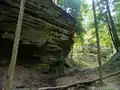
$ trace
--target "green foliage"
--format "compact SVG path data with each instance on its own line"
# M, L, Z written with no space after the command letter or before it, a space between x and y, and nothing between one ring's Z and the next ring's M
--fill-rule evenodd
M80 64L80 67L83 64L89 66L88 63L87 61L87 63L83 61L85 59L81 59L80 55L81 53L92 54L96 55L97 54L97 50L96 45L97 47L96 40L96 36L94 26L94 19L93 15L92 6L87 4L86 1L87 0L64 0L64 6L67 8L71 8L71 13L76 19L76 32L74 36L74 41L73 54L73 58L76 62ZM111 45L113 44L109 31L108 24L106 21L106 12L107 10L105 5L106 5L105 1L101 0L96 0L96 11L98 22L98 26L100 41L101 48L101 52L102 58L106 61L112 52L112 50L115 48ZM111 8L112 14L113 16L114 14L114 18L115 24L119 33L119 38L120 36L120 17L120 0L109 0L110 10Z
M82 29L78 30L79 32L78 34L77 32L75 35L76 38L75 38L74 51L73 59L81 66L83 65L84 66L88 66L92 67L93 62L95 62L94 65L94 66L98 65L97 59L94 59L95 60L90 62L87 60L93 60L93 59L90 55L90 57L89 56L88 54L92 54L96 56L93 56L96 58L97 52L96 36L94 26L94 21L93 21L94 19L92 10L91 5L86 5L87 9L85 8L83 8L81 16L78 17L80 18L84 18L84 20L81 20L81 22L78 21L81 25L80 24L78 28L84 28L83 29L83 31L82 30ZM112 45L113 43L110 35L108 26L106 22L106 17L105 19L106 12L105 14L106 9L104 7L104 3L102 3L101 7L102 11L100 10L98 6L97 5L97 9L96 13L97 11L98 27L100 40L101 50L101 54L103 62L106 62L109 58L109 57L113 52L111 51L115 48ZM82 59L83 55L81 57L80 54L82 54L82 53L86 54L86 58L88 56L89 58L86 60L84 56L84 59ZM85 32L81 34L79 34L79 33L83 32ZM82 36L82 40L81 38Z

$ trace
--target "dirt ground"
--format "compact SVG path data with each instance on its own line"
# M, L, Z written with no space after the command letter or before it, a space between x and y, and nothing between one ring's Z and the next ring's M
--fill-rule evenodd
M99 77L99 74L97 70L91 70L87 69L83 71L79 72L72 72L68 70L66 71L67 75L62 75L64 76L59 77L54 74L43 74L38 71L35 71L29 68L26 68L21 66L17 66L15 70L14 80L13 85L14 88L39 88L44 87L61 86L66 85L77 82L78 81L87 81L95 79ZM115 90L117 89L110 89L112 88L114 87L117 88L120 86L120 73L119 75L113 76L109 78L104 80L105 86L108 86L110 88L109 90ZM7 67L0 67L0 77L2 81L3 79L3 83L5 82L7 73ZM109 89L98 89L98 87L100 88L102 87L96 86L96 84L95 84L91 86L87 86L90 88L88 89L82 89L85 90L107 90ZM108 71L103 73L104 76L112 72L109 72ZM71 90L83 90L81 89L68 89ZM94 88L97 87L97 89Z
M51 87L60 86L72 84L73 83L86 81L95 80L97 78L99 78L99 74L98 69L94 67L97 63L98 63L96 59L94 60L93 56L89 55L81 55L80 60L84 61L85 65L86 63L90 64L88 66L92 67L93 64L93 69L89 69L88 67L80 67L80 69L79 70L67 69L65 71L65 75L60 76L62 75L50 74L46 73L46 74L41 73L41 72L42 71L31 68L29 68L21 66L16 66L14 77L13 84L13 88L19 88L18 90L22 89L21 90L25 89L26 90L25 88L34 88ZM110 77L104 80L104 87L99 86L99 84L96 84L96 83L89 86L85 86L84 88L80 88L79 86L67 89L68 90L118 90L118 87L120 89L120 74L118 74L118 75ZM120 70L120 68L116 67L112 66L114 65L104 64L103 71L103 76L105 76L118 71ZM2 82L4 86L5 84L5 79L6 81L8 67L6 66L0 66L0 86ZM115 62L115 66L117 65ZM35 90L37 89L32 89ZM41 90L43 89L38 89ZM118 61L117 62L118 64Z

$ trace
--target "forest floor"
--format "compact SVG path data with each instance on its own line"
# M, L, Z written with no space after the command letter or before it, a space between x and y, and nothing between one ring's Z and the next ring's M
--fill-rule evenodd
M68 85L73 83L94 80L97 78L99 78L99 73L97 68L93 68L91 69L87 68L83 68L77 71L71 69L67 69L65 70L65 74L61 76L59 76L55 74L44 74L39 71L29 68L21 66L17 66L15 70L14 80L13 85L14 88L36 88L47 87L52 87ZM70 88L69 90L120 90L120 74L113 76L108 78L104 80L104 87L100 86L98 83L98 82L91 84L93 85L86 86L83 88L78 87L80 86ZM107 64L107 65L105 64L103 71L103 76L105 76L120 70L118 67L112 67L111 69L111 65ZM6 79L7 71L8 67L7 67L3 66L5 67L0 67L0 81L4 81L2 82L4 83ZM14 89L16 90L18 89ZM22 90L24 89L20 89ZM42 90L41 88L40 90ZM86 88L88 89L85 89Z
M14 78L13 87L24 88L32 88L49 87L58 86L62 86L78 82L79 81L83 82L84 81L88 81L93 80L97 78L99 78L99 74L97 70L87 70L80 72L69 72L69 74L67 69L66 73L67 71L67 74L60 77L59 77L54 74L42 74L28 68L25 68L21 66L17 66L16 69L15 75ZM96 84L93 84L89 86L85 86L86 88L90 88L88 89L83 89L76 87L78 88L72 87L75 89L68 89L71 90L117 90L118 87L120 90L120 73L119 75L113 76L104 80L105 86L103 87L108 89L102 89L104 88ZM7 72L7 67L2 67L0 70L0 72L4 71L4 75L2 79L5 80L6 70ZM104 72L104 76L114 72L114 71L112 72ZM1 73L0 73L1 75L3 74ZM101 89L98 89L99 87ZM96 87L97 89L95 89Z

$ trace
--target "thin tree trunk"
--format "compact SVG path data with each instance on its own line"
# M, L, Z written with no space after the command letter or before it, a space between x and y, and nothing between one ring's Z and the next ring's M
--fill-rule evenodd
M108 0L105 0L107 8L108 13L109 15L110 23L113 35L113 36L115 39L117 50L118 52L119 50L120 44L120 40L119 40L116 28L113 20L111 15L110 8L108 2Z
M106 12L105 18L107 23L109 32L114 45L117 51L116 41L114 36L112 32L112 31L108 17L108 12ZM100 12L101 14L102 12L100 6L100 4L98 4L98 5ZM97 3L99 3L98 0L97 1Z
M17 55L19 43L21 30L22 24L23 19L24 11L25 0L21 0L20 7L20 9L18 19L16 30L15 35L14 43L13 44L13 48L11 60L8 70L8 74L6 84L6 89L4 90L11 90L12 86L12 82L14 74L15 67L16 63Z
M106 21L108 25L108 29L111 36L111 38L115 47L116 51L117 49L117 45L116 47L117 43L114 36L112 32L112 30L110 26L110 21L109 23L107 12L106 14Z
M97 20L96 15L95 4L94 0L92 0L92 3L94 16L95 28L96 32L97 46L98 58L99 66L99 70L100 82L102 86L103 84L103 79L102 76L103 78L102 71L102 65L100 51L100 47L99 36L98 31Z
M114 51L114 47L112 42L111 44L111 52L113 55Z
M73 58L73 47L72 45L71 52L71 61Z

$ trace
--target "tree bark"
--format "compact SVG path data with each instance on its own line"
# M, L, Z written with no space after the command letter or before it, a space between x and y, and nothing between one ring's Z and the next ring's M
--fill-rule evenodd
M94 16L95 28L96 32L97 46L98 57L99 67L99 74L100 78L100 82L103 86L102 72L102 65L100 51L100 44L98 31L97 20L96 15L95 4L94 0L92 1L93 11Z
M6 84L6 90L11 90L12 86L12 82L14 74L15 67L17 58L18 48L19 44L20 36L22 25L23 18L24 12L24 10L25 0L21 0L20 7L20 9L18 19L16 30L15 35L14 43L13 44L13 48L11 60L8 70L8 74Z

